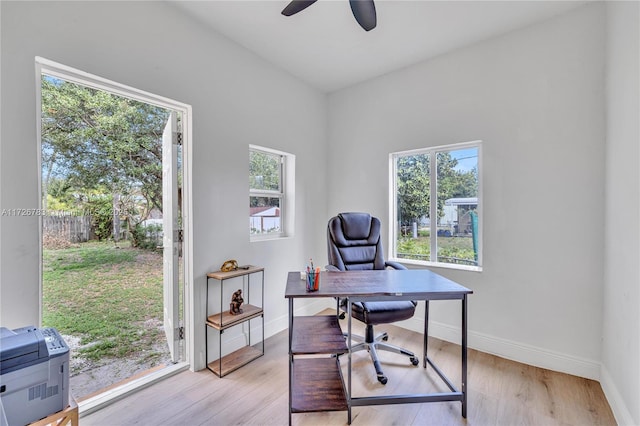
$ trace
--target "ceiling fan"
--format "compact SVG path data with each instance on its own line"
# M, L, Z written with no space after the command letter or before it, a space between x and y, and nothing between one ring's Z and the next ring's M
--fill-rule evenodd
M376 27L376 12L375 5L373 0L349 0L350 5L354 16L356 20L365 31L369 31ZM291 16L305 9L317 1L318 0L293 0L283 9L282 14L286 16Z

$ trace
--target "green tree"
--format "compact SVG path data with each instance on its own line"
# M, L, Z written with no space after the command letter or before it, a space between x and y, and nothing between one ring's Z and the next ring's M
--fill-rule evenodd
M474 167L471 171L463 172L457 172L456 176L451 188L451 197L458 197L462 198L473 197L478 197L478 178L477 167Z
M429 216L429 212L430 194L429 190L430 180L430 156L427 154L416 154L418 155L404 156L397 159L397 212L399 221L402 226L410 226L413 222L418 222L420 218Z
M80 194L87 194L97 190L105 190L119 202L113 209L126 215L128 225L132 228L146 218L153 207L162 210L162 134L169 112L161 108L44 75L42 81L42 169L44 194L51 193L48 189L57 178L65 181L68 191Z
M281 155L268 153L251 149L250 152L249 177L250 181L250 189L259 191L261 196L254 196L250 197L250 207L269 206L279 206L279 199L276 197L270 197L268 192L273 192L275 195L280 192L281 186Z
M398 218L402 226L408 226L424 217L430 218L430 154L417 154L397 158L397 205ZM437 205L438 217L442 217L444 213L444 204L447 199L455 197L470 197L477 196L477 169L467 172L457 171L458 161L448 152L438 152L436 156L437 178Z
M51 178L50 176L43 190L43 208L45 209L57 211L70 211L75 209L76 199L72 191L72 184L65 178Z

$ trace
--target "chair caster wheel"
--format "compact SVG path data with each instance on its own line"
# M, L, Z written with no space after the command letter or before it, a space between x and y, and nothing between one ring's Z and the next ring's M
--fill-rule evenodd
M377 378L380 383L384 385L386 385L386 384L388 380L386 376L378 376Z
M383 341L388 341L389 337L389 336L385 334L382 338Z
M416 357L410 357L410 359L411 363L415 366L419 364L419 359Z
M343 320L341 319L345 319L346 315L343 311L341 314L340 312L339 319Z

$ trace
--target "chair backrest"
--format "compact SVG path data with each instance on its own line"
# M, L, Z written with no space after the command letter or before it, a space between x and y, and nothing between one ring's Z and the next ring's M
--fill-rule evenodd
M381 224L379 219L371 216L367 213L341 213L329 220L327 233L328 249L328 260L330 264L343 271L350 270L362 270L385 269L385 263L380 233Z

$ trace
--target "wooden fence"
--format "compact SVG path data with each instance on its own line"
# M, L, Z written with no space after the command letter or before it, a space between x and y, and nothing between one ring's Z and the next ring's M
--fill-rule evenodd
M43 216L43 235L55 235L68 241L73 243L86 242L96 237L92 226L92 216Z

